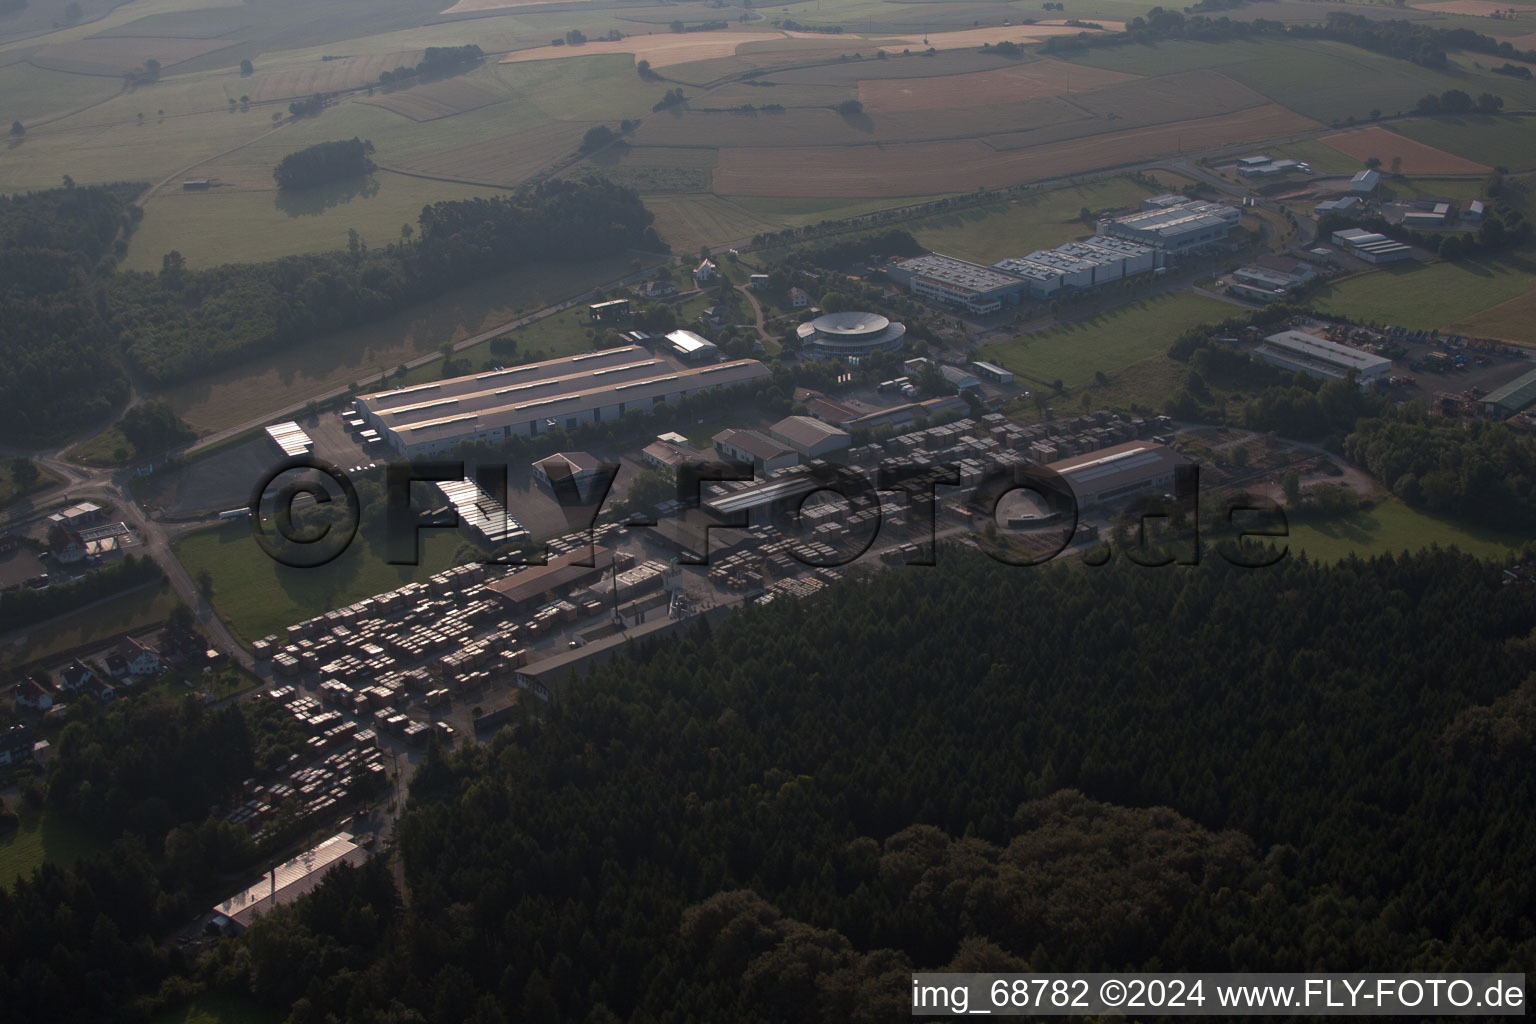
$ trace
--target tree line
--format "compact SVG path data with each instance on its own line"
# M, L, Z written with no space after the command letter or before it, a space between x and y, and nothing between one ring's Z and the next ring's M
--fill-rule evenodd
M1209 564L1185 570L1002 567L975 550L942 549L936 567L891 571L809 602L746 608L712 632L701 627L567 682L547 712L448 757L434 745L417 769L398 839L410 902L349 872L221 949L204 977L254 997L290 1019L634 1022L879 1021L903 1014L910 970L1369 970L1387 962L1416 970L1528 970L1536 961L1529 852L1536 844L1528 756L1536 697L1536 592L1500 585L1498 568L1445 549L1323 566L1295 556L1261 572Z

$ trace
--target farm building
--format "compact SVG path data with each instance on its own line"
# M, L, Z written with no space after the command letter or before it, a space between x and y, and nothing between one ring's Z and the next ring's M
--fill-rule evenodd
M646 410L701 391L744 384L770 376L759 361L747 359L682 370L634 345L596 351L366 395L357 399L361 412L399 454L409 457L443 452L468 439L495 443L515 436L532 437L557 429L572 431L585 424L618 420L630 409Z
M1362 170L1354 175L1348 187L1349 193L1355 195L1373 195L1379 186L1381 178L1380 173L1374 170Z
M1248 158L1238 163L1237 172L1240 176L1253 177L1271 176L1301 170L1301 162L1293 159L1264 160L1257 162L1248 162L1253 158Z
M1377 264L1389 263L1412 258L1412 247L1380 234L1357 228L1335 231L1332 236L1333 244L1346 246L1354 256L1366 262Z
M904 342L906 330L904 323L894 323L878 313L849 311L822 315L807 323L801 324L795 329L804 353L815 358L855 358L877 352L900 350Z
M1144 199L1140 212L1099 220L1098 234L1120 238L1152 247L1164 253L1182 253L1223 241L1240 220L1242 212L1237 208L1218 203L1171 196Z
M291 903L315 888L330 870L340 863L358 866L366 859L366 851L352 842L352 835L343 831L273 869L261 881L239 892L212 908L214 921L228 932L243 932L256 917L276 907Z
M1411 209L1404 213L1402 221L1403 226L1413 229L1434 228L1444 227L1452 221L1457 211L1449 200L1427 199L1413 202Z
M207 190L211 188L212 182L207 178L183 179L181 188L185 191L192 191Z
M793 449L805 458L818 458L839 450L848 448L851 444L851 434L809 416L790 416L772 425L767 432L771 438Z
M669 352L681 361L692 364L701 364L717 362L719 358L719 349L715 344L695 332L687 330L677 330L665 335L664 342Z
M778 469L790 467L798 464L800 455L794 450L758 430L726 429L713 436L713 446L721 459L731 462L750 463L760 473L770 473Z
M1532 370L1489 393L1482 399L1485 411L1491 415L1513 416L1536 404L1536 370Z
M939 369L941 375L946 381L960 391L977 388L981 385L978 378L955 366L941 365Z
M1485 213L1485 204L1479 200L1471 200L1461 214L1461 218L1470 225L1480 225Z
M898 284L908 286L913 293L946 304L958 306L979 315L997 311L1006 302L1018 304L1025 289L1025 282L1017 277L936 252L899 261L887 268L888 277Z
M1353 212L1360 212L1363 208L1363 202L1358 196L1350 195L1336 199L1323 201L1315 205L1313 209L1314 214L1320 217L1331 213L1346 214Z
M1088 508L1144 495L1175 492L1178 470L1190 463L1185 457L1163 445L1142 441L1133 441L1051 463L1046 466L1066 479L1080 508Z
M1393 365L1390 359L1294 330L1288 330L1266 337L1256 352L1265 361L1280 368L1325 380L1344 379L1351 373L1355 374L1362 387L1389 378Z
M978 376L997 384L1007 385L1013 383L1013 375L1010 371L989 362L979 362L972 362Z

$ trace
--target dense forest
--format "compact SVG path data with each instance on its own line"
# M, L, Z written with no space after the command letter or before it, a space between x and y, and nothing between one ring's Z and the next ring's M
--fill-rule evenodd
M184 926L230 886L230 880L254 871L260 854L246 830L219 820L209 811L226 805L244 779L285 758L305 740L286 712L267 701L208 710L192 695L180 700L151 693L123 698L104 708L89 699L74 703L68 723L53 744L57 754L45 791L35 779L23 783L23 800L55 815L99 847L66 869L50 862L9 888L0 886L0 1000L9 1018L69 1022L140 1019L155 1008L160 983L186 978L194 969L178 947L161 943L171 930Z
M309 188L341 180L363 176L376 168L369 156L375 151L371 142L354 137L350 140L341 140L319 143L287 155L275 166L273 176L280 190L291 190Z
M1321 567L1295 557L1267 570L1106 567L1007 568L970 549L943 549L935 568L887 572L810 601L753 608L571 682L545 715L446 758L434 745L416 774L399 842L410 899L355 871L221 948L202 980L250 993L295 1020L742 1022L892 1020L904 1014L910 969L1529 970L1536 966L1536 783L1530 755L1536 729L1536 591L1499 585L1498 569L1446 550Z
M1498 528L1527 531L1536 536L1536 441L1515 433L1503 424L1474 422L1468 425L1425 415L1421 408L1406 407L1380 418L1362 420L1343 444L1347 458L1364 468L1409 504Z
M34 439L104 418L129 394L121 353L93 282L119 234L130 229L142 212L129 202L143 188L135 183L81 188L67 182L64 188L0 197L0 305L5 311L5 359L0 361L0 433L9 439Z
M175 382L257 353L289 347L335 330L360 325L472 281L527 265L585 260L635 247L664 248L650 224L652 218L633 190L598 181L548 181L509 196L438 203L423 208L414 240L373 249L356 237L348 251L283 258L273 263L227 265L197 272L169 264L160 273L122 272L112 280L111 304L131 362L157 385Z
M256 354L299 344L329 332L367 323L472 281L528 265L582 261L636 247L665 251L636 192L605 181L544 182L509 196L439 203L423 208L414 235L372 248L354 234L348 250L194 271L176 251L165 255L160 272L111 272L112 262L142 211L130 203L142 186L67 187L0 199L0 302L7 310L6 360L0 364L0 429L6 437L35 442L104 417L128 397L130 368L156 386L177 382Z

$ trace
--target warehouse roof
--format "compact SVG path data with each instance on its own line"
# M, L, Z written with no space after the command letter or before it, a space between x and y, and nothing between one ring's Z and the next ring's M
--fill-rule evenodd
M578 354L379 392L359 397L359 401L367 408L375 412L421 402L461 397L533 380L540 380L578 373L648 358L647 350L638 346L630 345Z
M929 279L979 292L983 292L999 288L1016 286L1019 282L1014 278L986 267L956 258L936 253L931 253L900 261L897 265L901 270Z
M583 414L619 402L640 406L679 392L740 384L770 376L768 369L757 360L745 359L698 368L672 371L663 363L645 364L651 375L631 378L628 367L609 368L622 373L603 382L607 369L559 379L550 389L525 392L511 388L496 404L465 412L454 405L445 405L434 411L447 414L418 422L389 425L411 445L540 419Z
M1486 395L1482 401L1487 405L1497 405L1508 410L1511 415L1515 414L1536 403L1536 370L1532 370Z
M243 928L249 926L254 917L271 909L291 902L316 887L330 868L343 861L355 865L366 859L366 852L352 842L352 835L343 831L276 868L259 882L227 899L213 908L214 913L228 919Z
M1046 467L1064 477L1075 492L1085 491L1089 494L1098 494L1151 480L1188 461L1185 457L1164 445L1142 441L1133 441L1051 463Z
M849 440L850 436L847 432L808 416L790 416L772 425L769 429L770 433L787 444L808 449L828 440L835 439Z
M1264 338L1266 344L1295 355L1364 373L1369 370L1391 365L1391 360L1365 351L1333 342L1297 330L1287 330Z

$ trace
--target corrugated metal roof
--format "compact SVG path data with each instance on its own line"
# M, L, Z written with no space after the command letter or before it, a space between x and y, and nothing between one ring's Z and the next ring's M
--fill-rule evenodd
M1536 403L1536 369L1534 369L1488 394L1483 400L1485 404L1496 404L1506 409L1513 415Z

